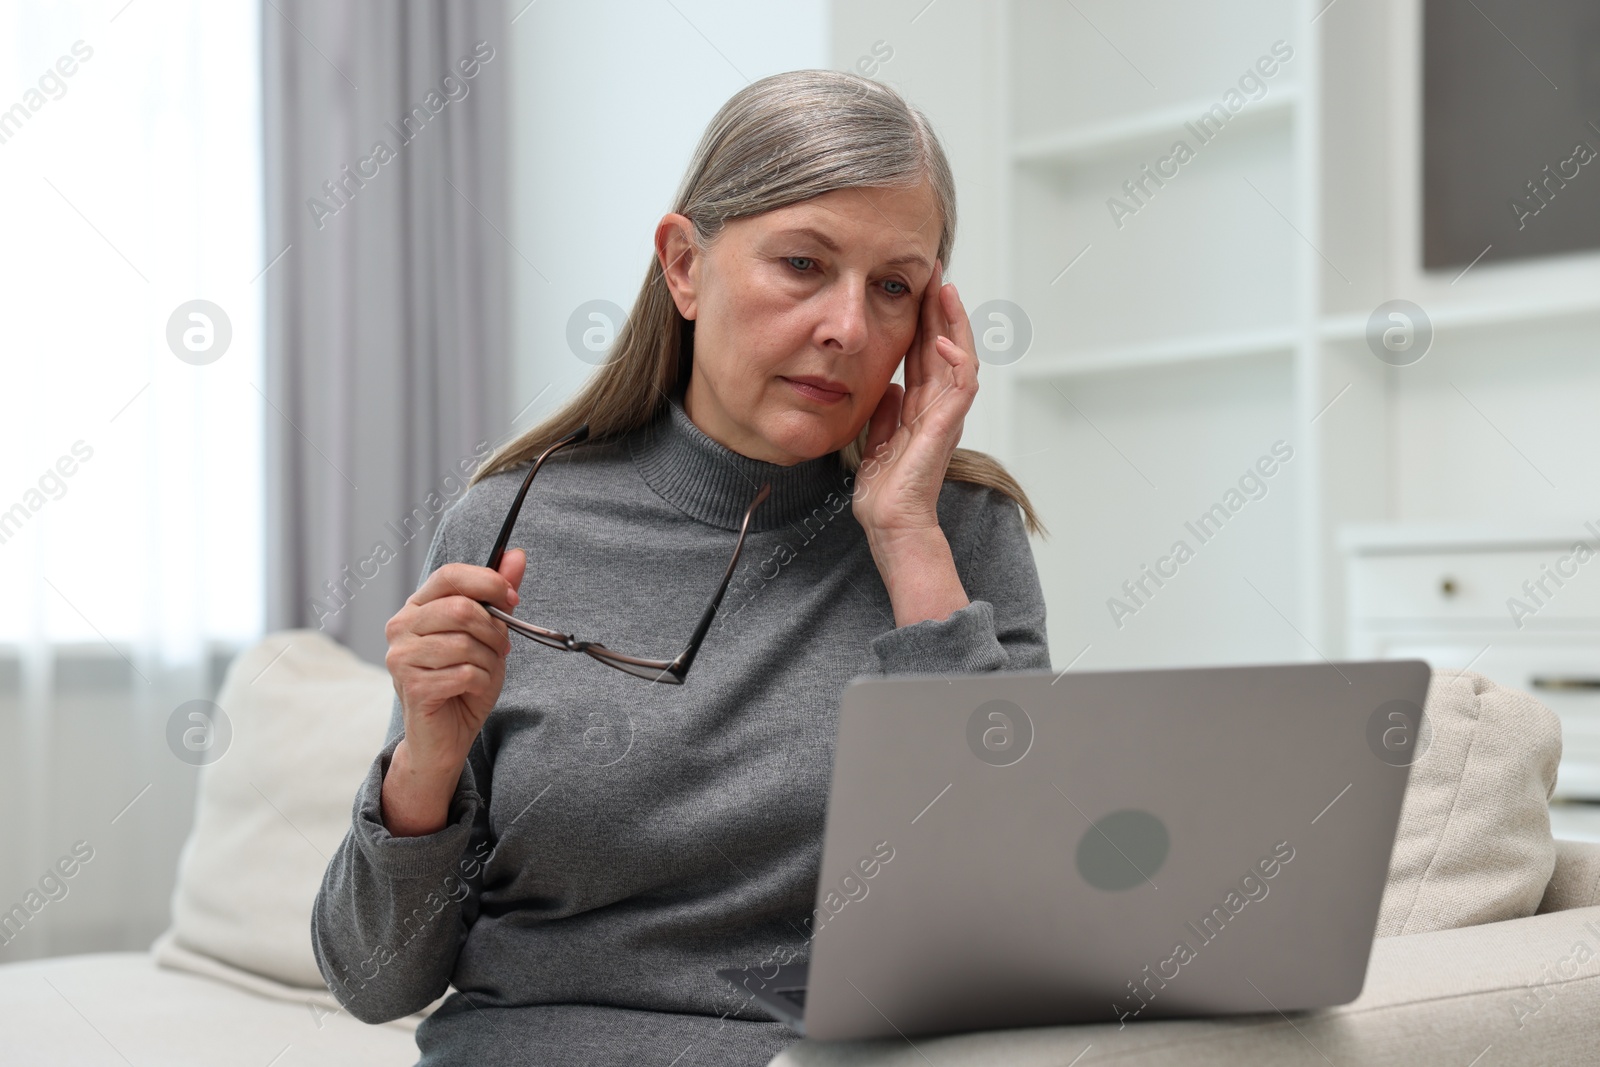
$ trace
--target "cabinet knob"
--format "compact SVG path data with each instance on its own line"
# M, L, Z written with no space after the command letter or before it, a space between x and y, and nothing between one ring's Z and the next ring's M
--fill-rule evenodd
M1439 585L1441 595L1447 598L1456 596L1459 591L1459 586L1457 582L1453 577L1446 576L1441 578Z

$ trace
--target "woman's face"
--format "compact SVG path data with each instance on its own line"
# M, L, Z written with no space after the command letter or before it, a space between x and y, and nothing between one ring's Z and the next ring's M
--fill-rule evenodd
M932 190L926 184L908 189L873 188L838 190L756 216L732 220L703 254L692 246L692 222L677 213L665 215L656 232L656 248L679 313L695 322L693 365L685 401L686 413L707 436L744 456L787 465L824 455L852 442L873 412L914 338L922 295L931 277L943 225ZM824 393L804 388L796 379L816 379L829 387Z

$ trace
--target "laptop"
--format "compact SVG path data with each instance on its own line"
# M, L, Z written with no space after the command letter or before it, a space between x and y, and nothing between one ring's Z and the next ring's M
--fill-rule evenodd
M1432 672L1421 659L1062 673L1039 671L856 678L842 696L815 911L807 927L808 961L718 970L769 1014L810 1039L862 1039L1021 1027L1314 1009L1350 1002L1362 989L1410 765L1424 753L1430 733L1422 712Z

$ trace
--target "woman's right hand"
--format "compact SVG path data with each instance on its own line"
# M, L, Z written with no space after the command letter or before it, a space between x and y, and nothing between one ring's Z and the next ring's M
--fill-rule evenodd
M519 598L517 591L525 571L526 555L520 548L505 552L499 570L451 562L436 568L385 626L389 647L385 662L400 702L405 729L384 784L385 825L399 837L442 829L446 809L469 751L501 693L511 644L506 625L487 614L480 600L512 613Z

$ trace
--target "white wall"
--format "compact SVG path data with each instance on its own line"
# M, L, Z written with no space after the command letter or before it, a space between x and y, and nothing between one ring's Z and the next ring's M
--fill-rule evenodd
M573 355L566 342L567 319L583 303L600 298L631 309L653 252L653 236L708 121L730 96L751 81L786 70L828 66L829 5L823 0L758 5L728 0L593 0L526 4L529 0L507 0L513 23L512 178L513 216L507 228L514 274L514 371L506 415L520 431L536 422L577 389L594 367Z

